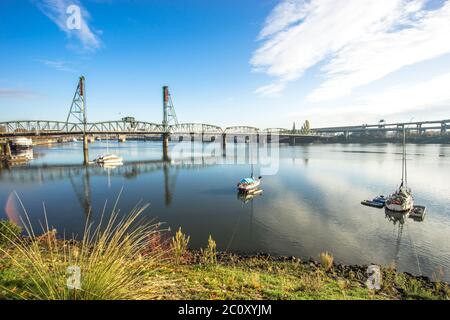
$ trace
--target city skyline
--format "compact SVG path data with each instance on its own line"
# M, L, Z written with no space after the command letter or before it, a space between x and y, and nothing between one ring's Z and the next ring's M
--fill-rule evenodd
M385 1L333 1L323 0L301 1L230 1L224 2L194 1L169 3L162 1L84 1L48 0L44 1L5 1L0 4L0 39L1 47L0 106L2 110L2 121L38 119L65 120L80 74L86 77L87 109L89 121L114 120L128 115L143 121L160 122L162 118L161 86L169 85L180 122L200 122L225 126L239 124L261 127L291 127L294 120L299 127L307 118L314 127L368 123L384 119L389 122L406 121L413 117L418 121L433 120L450 117L448 106L450 102L450 43L447 39L450 29L450 1L403 0ZM82 23L78 29L69 29L67 9L71 4L81 9ZM26 23L13 19L19 12Z

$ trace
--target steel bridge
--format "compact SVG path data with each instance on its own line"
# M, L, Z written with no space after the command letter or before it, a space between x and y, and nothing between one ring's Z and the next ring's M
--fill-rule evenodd
M332 127L318 128L311 129L312 132L316 134L334 134L341 133L346 135L350 133L373 132L401 132L404 130L412 132L416 132L419 134L423 134L427 131L431 130L435 131L439 131L443 134L446 134L448 129L450 129L450 119L445 120L428 121L412 122L386 123L382 122L377 124L368 125L368 124L353 126Z
M126 121L122 120L97 122L84 124L78 123L60 121L42 120L17 120L13 121L0 122L0 137L27 136L45 136L68 135L81 135L85 134L92 135L121 134L129 135L144 134L149 135L153 134L158 135L164 134L183 135L201 134L214 135L221 135L225 134L236 135L260 135L268 134L291 135L295 135L300 136L300 133L288 129L280 128L275 128L261 129L249 126L235 126L224 128L215 125L196 123L184 123L166 126L157 123L138 121Z
M257 135L277 135L281 137L290 137L315 136L319 138L323 136L332 136L340 133L344 134L366 132L384 132L417 131L420 135L429 130L438 130L445 135L450 125L450 120L444 120L401 123L389 123L381 122L377 124L352 126L317 128L312 128L307 135L296 129L274 128L261 129L249 126L235 126L224 128L216 125L197 123L178 123L171 96L167 86L163 86L163 118L162 123L139 121L128 117L116 121L88 122L86 117L85 86L85 79L82 75L79 80L66 121L40 120L23 120L0 122L0 138L5 138L17 136L46 136L83 135L86 139L86 135L164 135L165 142L170 135L221 135L225 138L226 134L235 136L244 135L248 136Z

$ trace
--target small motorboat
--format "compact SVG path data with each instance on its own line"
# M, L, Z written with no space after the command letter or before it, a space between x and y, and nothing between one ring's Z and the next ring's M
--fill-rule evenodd
M113 154L108 154L106 155L101 155L97 157L94 161L95 162L98 164L105 165L113 166L114 165L122 165L123 163L123 158Z
M385 204L387 199L386 199L384 195L381 195L376 197L371 201L382 203L383 205Z
M426 211L426 207L424 206L418 205L414 205L414 206L410 213L409 212L409 217L415 220L416 221L423 221L425 217Z
M385 204L381 202L372 200L365 200L361 202L362 205L378 208L383 208Z
M260 177L257 179L253 178L247 178L241 179L237 185L238 190L241 192L249 192L257 189L259 186L261 182L261 177Z
M360 203L363 205L378 208L382 208L385 206L386 198L382 195L376 197L371 200L365 200Z

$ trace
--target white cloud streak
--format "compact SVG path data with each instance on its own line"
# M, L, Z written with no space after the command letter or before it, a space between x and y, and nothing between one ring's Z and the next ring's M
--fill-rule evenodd
M354 89L376 81L406 66L437 57L450 51L450 42L448 38L450 31L450 0L442 1L442 6L434 10L425 9L428 0L285 0L273 9L258 37L262 44L253 54L251 61L254 70L263 72L278 79L273 83L260 88L254 92L264 95L275 95L280 93L288 82L300 78L305 71L318 65L325 80L308 97L309 101L314 102L337 99L351 94Z
M315 108L310 112L301 112L289 114L292 117L303 117L311 120L320 126L359 124L370 122L375 122L382 118L393 122L397 120L407 121L412 115L417 120L435 120L441 117L448 117L448 105L450 105L450 92L449 88L450 80L450 72L437 77L410 85L399 85L382 90L375 95L369 95L362 97L360 102L345 107ZM352 123L348 123L350 119Z
M64 61L54 60L40 59L35 60L41 63L46 66L53 68L59 71L69 72L72 73L76 73L77 71L71 67L70 67L68 63Z
M64 31L69 38L74 37L80 41L81 47L83 50L90 51L94 51L101 47L101 42L96 32L93 32L88 24L90 18L90 14L84 6L77 0L34 0L34 2L39 9L52 21L57 25L60 30ZM69 18L69 14L67 14L67 8L71 5L75 5L81 8L81 17L82 17L80 29L69 29L67 26L67 19Z
M21 100L26 99L31 99L39 97L39 95L31 91L13 88L1 88L0 86L0 99L17 99Z

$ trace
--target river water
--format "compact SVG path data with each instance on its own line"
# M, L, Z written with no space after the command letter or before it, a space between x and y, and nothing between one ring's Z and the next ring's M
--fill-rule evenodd
M276 255L298 256L303 259L316 258L323 250L332 253L336 261L348 264L396 264L399 270L429 276L440 274L443 280L450 281L450 145L407 145L408 184L412 188L416 203L427 206L427 215L422 223L409 218L396 220L386 215L384 210L361 206L360 201L382 194L388 195L399 185L401 176L401 146L393 144L368 145L352 144L319 144L292 146L281 144L254 146L228 143L225 158L219 144L209 143L170 143L170 162L162 161L161 142L130 141L119 143L94 142L90 147L91 158L108 150L124 157L124 165L116 168L106 169L96 166L82 167L81 142L34 148L32 161L27 165L0 171L0 217L19 221L23 211L17 198L17 193L36 229L43 220L44 206L50 224L60 233L82 235L87 216L92 221L98 220L106 204L106 213L111 211L121 191L118 207L122 213L128 212L139 203L150 203L144 217L160 222L174 230L181 226L184 232L191 235L191 248L205 247L210 233L220 249L236 252L266 252ZM262 184L263 194L252 199L239 198L236 191L236 183L251 172L251 161L256 175L263 175Z

